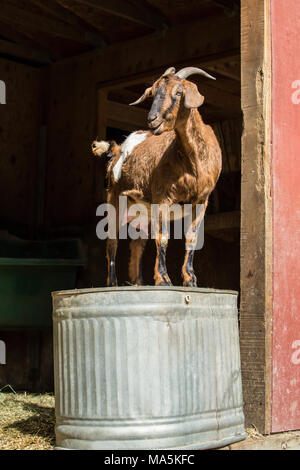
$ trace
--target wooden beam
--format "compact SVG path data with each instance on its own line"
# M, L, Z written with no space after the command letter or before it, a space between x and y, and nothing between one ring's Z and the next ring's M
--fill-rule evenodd
M137 2L131 1L131 2L120 0L84 0L84 4L100 12L102 11L111 15L113 15L141 25L157 29L164 28L166 24L165 19L153 9L148 7L141 1ZM57 0L60 4L71 11L74 7L74 3L81 3L76 0Z
M3 54L6 56L10 56L16 58L22 59L28 61L41 64L50 64L51 60L49 54L39 52L30 47L24 45L16 44L12 42L0 39L0 55Z
M43 47L24 34L20 32L1 22L0 23L0 31L3 38L2 49L3 53L24 59L34 62L41 63L51 63L52 59L52 51L49 51L49 49ZM13 50L13 46L16 46L17 49Z
M124 87L122 88L114 89L110 91L108 97L111 101L127 104L134 102L139 98L142 93L139 93L135 91L132 91Z
M49 13L65 23L72 25L81 29L83 28L87 30L87 36L93 37L94 45L100 47L106 46L106 41L104 37L92 26L86 22L82 19L77 17L75 13L69 11L62 6L57 3L49 2L49 0L30 0L30 2L34 4L44 12Z
M239 87L234 85L238 82L231 81L227 79L219 78L213 83L209 80L200 79L195 76L195 80L201 92L205 97L205 106L212 106L215 111L220 111L227 112L227 118L231 118L238 117L241 112L241 105ZM113 92L115 90L121 90L121 88L128 87L135 85L142 85L146 87L153 83L165 69L165 67L155 72L146 72L130 77L119 78L103 85L99 83L99 88ZM193 60L193 65L203 67L208 70L212 65L217 63L217 59L214 57L212 58L207 58L202 61ZM187 64L187 60L185 63L181 63L177 68L178 69ZM130 101L128 97L128 103L132 102L139 96L135 96L134 100L133 96ZM229 54L228 58L229 60L236 55Z
M198 84L199 89L205 98L205 103L213 106L218 109L227 109L230 117L236 116L240 114L241 106L241 102L239 96L209 84L206 80ZM133 109L137 109L141 110L141 108L130 108ZM125 86L129 85L126 82ZM155 78L158 78L158 74Z
M39 31L47 34L51 36L59 37L79 43L89 44L95 47L98 47L102 45L102 41L100 42L90 35L89 32L82 28L67 24L62 21L49 16L41 15L34 13L6 4L2 4L0 11L0 21L1 21L10 25L17 25L26 27L33 31Z
M132 75L113 79L108 82L103 81L99 82L99 86L111 90L120 88L122 86L128 87L140 84L144 84L146 86L150 86L160 75L166 69L165 65ZM209 70L213 70L214 67L218 68L218 65L224 63L224 61L229 63L240 58L236 50L229 50L220 54L213 54L208 56L190 59L185 58L173 63L177 71L178 70L186 66L197 66ZM233 82L223 78L229 75L220 71L221 77L217 78L218 87L227 91L237 92L240 88ZM203 79L196 76L193 78L203 81ZM212 83L209 79L206 83ZM126 47L126 43L123 43L123 46ZM118 45L122 49L122 44ZM222 69L222 65L220 65L220 69ZM92 53L87 54L91 55Z
M244 406L246 425L254 425L262 434L270 432L271 394L271 333L272 311L272 212L271 189L271 44L270 17L270 0L241 0L241 37L242 83L242 106L244 117L244 127L242 141L242 169L241 228L241 283L240 328L241 354Z
M111 101L107 101L106 109L107 111L107 121L108 125L112 127L116 127L117 122L121 126L120 129L128 130L130 131L136 129L147 129L147 119L148 111L144 109L136 107L132 107L128 105L115 102Z
M211 0L212 2L213 3L222 8L230 16L236 15L239 11L239 5L238 1L234 0Z
M45 41L43 37L42 39L40 34L38 38L32 37L32 33L30 33L23 27L19 25L15 25L11 26L0 21L0 28L1 34L4 38L9 40L14 43L19 45L28 47L38 53L42 56L49 56L51 61L56 61L62 57L48 45Z
M100 51L96 50L76 57L76 62L83 62L91 60L99 64L99 87L117 87L124 82L139 83L141 78L149 76L151 72L155 78L169 66L202 65L239 54L240 46L240 23L234 18L206 18L205 20L173 27L166 31L145 36L138 39L131 40L121 43L113 44ZM73 62L73 58L66 58L63 63ZM211 31L218 31L218 34L212 34ZM112 60L115 55L119 60Z
M221 61L217 61L214 63L208 65L207 68L209 71L217 73L224 76L232 79L240 83L241 79L240 66L240 56L238 56L234 59L235 58L230 58L230 60L226 60L225 62Z
M239 113L241 108L241 101L239 96L223 89L217 87L217 81L215 86L203 80L198 85L199 90L204 97L206 102L211 105L217 108L221 109L225 109L229 111L230 116L235 115Z

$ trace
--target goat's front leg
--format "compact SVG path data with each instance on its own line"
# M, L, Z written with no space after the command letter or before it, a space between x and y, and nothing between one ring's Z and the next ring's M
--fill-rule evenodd
M182 269L183 285L187 287L197 287L197 278L194 272L193 263L194 259L194 255L197 244L198 239L199 229L204 217L207 204L207 200L201 207L197 212L195 207L193 207L192 219L192 223L188 228L186 235L186 239L185 256L183 265Z
M157 252L156 257L155 267L154 274L155 286L171 286L172 284L167 272L166 261L166 255L168 243L169 236L166 223L162 223L162 220L160 220L158 226L155 230L155 239Z

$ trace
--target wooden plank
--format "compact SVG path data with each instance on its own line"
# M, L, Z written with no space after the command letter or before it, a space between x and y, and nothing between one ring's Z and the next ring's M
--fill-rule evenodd
M47 52L42 53L33 49L33 48L23 45L17 44L7 41L0 39L0 54L6 54L4 55L17 58L24 59L28 61L37 63L42 64L50 64L51 60Z
M107 118L108 122L112 121L121 123L128 124L133 128L139 129L143 129L147 128L147 119L148 111L144 109L136 107L132 107L128 105L115 102L111 101L107 101ZM123 129L123 127L120 128Z
M40 62L46 62L47 58L51 63L52 55L51 57L52 51L49 51L49 47L44 47L38 42L33 40L25 34L6 24L0 21L0 26L1 36L6 39L2 40L8 40L12 43L25 48L26 51L32 51L31 53L34 58L28 59L35 61L35 58L42 61ZM24 58L26 58L25 55L29 52L24 52Z
M165 71L166 67L167 66L163 65L156 68L148 69L142 72L132 74L120 77L115 77L108 81L100 81L98 85L102 88L107 88L110 90L118 89L122 86L127 87L138 85L142 83L146 86L151 85L155 79L156 80L159 75ZM234 60L237 56L237 50L228 50L219 54L213 54L208 56L189 59L185 58L180 58L173 64L177 70L186 66L197 66L206 70L208 70L221 62ZM227 80L226 85L224 80L218 78L218 84L222 83L223 90L227 89L236 88L236 86L232 87L232 82ZM95 54L95 52L82 55L88 57ZM125 47L127 43L124 44L119 46L120 48ZM196 80L197 76L195 76Z
M13 25L6 24L2 22L0 17L0 27L1 35L6 39L8 39L14 43L30 48L43 56L48 55L51 61L55 61L62 58L61 54L52 47L44 36L44 35L37 34L35 37L31 31L29 32L24 26L12 24Z
M1 225L8 228L22 227L25 233L30 237L33 230L36 199L36 180L38 156L38 143L41 113L41 70L4 59L0 59L0 77L6 82L6 105L0 106L1 118L1 128L0 137L1 159L0 186L3 195L1 205Z
M84 3L91 8L99 11L97 12L104 12L139 24L145 26L151 27L156 29L160 29L164 27L166 23L165 18L153 9L148 7L142 2L125 2L122 0L85 0ZM75 0L57 0L61 5L72 11L75 3L79 3Z
M237 14L239 11L239 6L237 1L235 0L210 0L218 6L220 7L231 16Z
M224 61L226 62L220 60L215 63L210 65L209 63L208 67L208 71L215 72L226 77L228 77L239 82L240 82L241 78L240 69L241 64L240 63L240 56L238 56L235 61L234 57L229 59L229 60Z
M53 18L48 15L40 15L23 10L7 4L2 4L0 11L0 20L9 25L13 24L23 26L34 31L40 31L56 37L60 37L66 39L79 43L90 44L94 46L99 46L99 41L95 41L95 39L90 36L87 30L67 24L62 21Z
M51 71L51 78L48 90L49 99L48 128L47 179L45 214L46 230L54 230L59 227L66 226L84 225L91 222L95 216L97 206L93 199L94 189L97 188L97 193L102 188L105 194L103 182L105 169L103 161L103 177L99 179L95 172L95 165L101 165L101 159L95 159L91 150L91 144L97 136L97 93L95 77L93 71L93 64L88 62L85 66L79 66L75 61L67 66L53 64ZM92 235L96 237L93 230Z
M210 232L227 230L238 229L240 228L240 211L233 211L231 212L226 212L208 215L205 218L205 231Z
M241 213L241 283L240 328L241 355L246 424L254 424L261 433L270 433L270 414L271 410L270 389L271 340L272 256L272 213L270 193L270 156L271 152L270 137L271 86L270 21L269 0L242 0L241 7L242 46L241 50L242 68L242 107L244 115L244 129L242 141L242 190Z
M212 124L211 125L214 131L221 147L222 153L222 173L227 173L235 171L240 171L241 159L241 144L242 124L241 119L235 119L233 120L220 121Z
M105 38L89 24L80 18L77 17L74 13L69 11L62 6L56 3L50 2L47 0L29 0L33 3L44 12L59 19L59 21L72 25L81 29L86 29L86 35L94 41L93 45L99 47L103 47L106 43Z
M195 81L201 93L205 98L205 103L214 107L214 108L228 111L228 117L235 117L240 115L241 109L241 102L239 94L229 91L226 82L221 79L216 82L216 85L212 85L206 80L200 80L195 77ZM123 88L124 87L132 86L134 84L142 84L146 81L151 83L158 78L161 72L154 75L152 71L148 76L144 75L142 79L142 77L122 81ZM101 89L114 90L116 86L120 87L122 85L118 80L118 85L115 83L110 86L100 86ZM194 80L192 76L190 80Z
M6 365L0 367L0 389L9 384L15 391L24 391L36 393L53 392L53 331L47 329L43 330L0 331L0 338L5 341L7 354Z
M99 87L106 87L119 86L124 81L128 81L129 76L132 80L136 79L138 83L143 76L149 77L149 71L152 71L155 78L169 66L201 65L238 54L240 45L240 30L239 23L235 18L207 18L198 22L174 26L167 31L149 35L123 43L113 44L100 51L93 51L79 56L76 60L81 62L92 60L99 65ZM71 61L74 59L65 59L64 64ZM218 31L218 34L211 35L211 31Z

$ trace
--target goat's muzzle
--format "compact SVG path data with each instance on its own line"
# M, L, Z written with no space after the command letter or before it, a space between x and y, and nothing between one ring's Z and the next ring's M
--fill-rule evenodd
M148 117L148 125L151 130L154 131L160 127L163 121L158 117L160 116L155 116L152 120L151 117Z

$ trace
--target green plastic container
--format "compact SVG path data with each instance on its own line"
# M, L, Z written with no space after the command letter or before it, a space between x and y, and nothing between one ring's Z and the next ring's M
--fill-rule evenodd
M76 285L76 276L78 267L86 265L86 260L83 253L81 244L79 240L59 240L43 242L31 242L9 237L0 236L0 328L5 329L29 327L34 328L52 327L52 302L51 291L74 289Z

